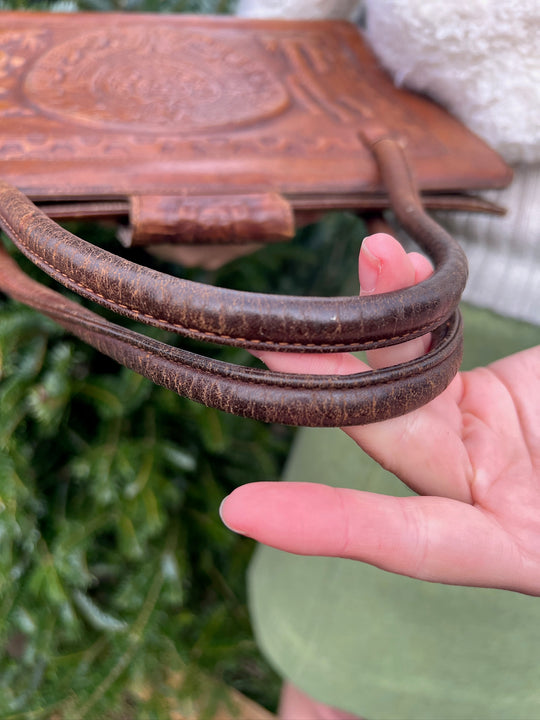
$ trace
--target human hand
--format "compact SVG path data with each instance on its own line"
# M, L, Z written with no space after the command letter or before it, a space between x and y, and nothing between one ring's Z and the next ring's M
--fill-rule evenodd
M344 430L367 452L419 495L399 498L308 483L255 483L238 488L224 500L221 511L224 522L232 529L266 544L297 554L335 556L359 560L399 574L436 582L509 589L540 596L540 346L459 375L437 399L408 415L371 425L354 427ZM395 240L380 233L364 240L358 268L363 293L388 291L424 280L431 271L428 261L416 254L406 255ZM275 371L350 374L368 367L351 355L304 355L261 353L260 358ZM421 338L402 345L370 352L367 360L373 368L393 364L426 352L430 339Z

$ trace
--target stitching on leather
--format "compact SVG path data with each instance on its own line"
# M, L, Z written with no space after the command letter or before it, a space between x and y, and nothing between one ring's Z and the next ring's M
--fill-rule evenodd
M332 348L347 347L355 343L295 343L283 341L269 341L239 337L211 331L205 331L182 324L173 322L141 311L133 307L114 301L80 282L75 280L30 249L22 236L11 224L4 215L3 220L12 233L25 248L31 254L57 274L66 279L69 283L114 306L120 307L134 314L138 317L143 317L161 324L176 328L199 336L220 338L240 342L254 344L263 344L275 346L307 348L324 347ZM431 325L425 325L415 331L411 331L385 339L386 341L401 340L405 341L409 337L430 331ZM377 341L371 341L367 343L360 343L366 350L377 345Z

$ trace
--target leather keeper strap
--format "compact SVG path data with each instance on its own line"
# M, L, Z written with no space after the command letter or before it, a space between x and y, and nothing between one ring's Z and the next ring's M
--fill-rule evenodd
M448 319L458 304L467 278L467 265L464 253L456 242L424 212L418 193L410 176L405 155L396 141L386 138L375 143L373 147L395 212L434 263L435 270L432 276L420 284L405 290L367 297L323 298L295 297L241 292L192 282L170 276L120 258L69 233L47 217L20 192L6 183L0 181L0 225L22 252L47 273L70 289L118 313L142 322L197 339L255 349L320 352L332 352L370 349L399 343L432 331Z
M293 208L279 193L258 194L198 196L135 196L131 198L130 211L131 226L118 235L126 247L167 243L194 244L202 243L213 244L268 242L290 239L294 235L295 227Z
M462 355L461 317L458 311L434 333L432 349L419 359L396 366L352 375L295 375L242 367L207 358L172 347L109 322L87 309L29 278L15 263L4 248L0 247L0 289L12 297L37 309L103 353L156 383L191 399L212 407L256 420L294 425L323 427L365 424L405 414L427 403L445 389L459 368Z

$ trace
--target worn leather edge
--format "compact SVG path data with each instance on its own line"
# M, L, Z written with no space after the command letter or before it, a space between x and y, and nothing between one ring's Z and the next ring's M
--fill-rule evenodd
M416 360L387 368L353 375L298 375L238 366L207 358L165 344L110 322L25 275L4 248L0 247L0 288L10 296L39 310L82 339L113 359L160 385L198 402L238 415L267 422L318 427L343 426L371 423L404 414L427 403L445 389L458 370L463 355L461 319L459 311L433 333L433 348L424 356Z
M331 298L286 296L241 292L187 281L136 264L88 243L65 230L52 221L18 190L0 180L0 225L21 251L43 270L68 288L122 315L187 336L222 344L239 345L249 348L292 351L331 352L369 349L398 343L429 332L446 320L459 302L467 277L466 259L459 245L425 214L415 235L435 264L435 273L425 281L408 289L375 296Z
M338 197L329 195L311 196L306 198L282 195L293 207L296 224L300 221L310 222L328 211L347 210L361 214L389 209L390 205L388 196L375 194ZM31 200L49 217L56 220L101 219L120 221L125 221L129 218L132 198L123 200L102 198L93 200L40 201L28 195ZM456 211L502 215L506 213L505 208L480 196L459 192L453 194L421 192L422 205L428 210ZM239 237L229 238L237 244L251 244L252 238ZM169 240L173 244L185 244L184 238L177 237ZM232 195L233 200L238 196Z

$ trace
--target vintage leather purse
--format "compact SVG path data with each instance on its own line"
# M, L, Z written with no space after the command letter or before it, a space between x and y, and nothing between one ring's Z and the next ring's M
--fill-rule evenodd
M113 323L26 276L3 247L0 251L0 290L42 312L120 363L189 398L242 416L294 425L341 426L372 422L403 414L431 400L447 386L461 364L462 325L457 308L467 277L466 259L458 244L424 212L424 208L491 209L465 192L508 185L512 174L494 152L433 102L394 87L353 24L331 21L256 21L222 17L110 14L2 13L0 28L0 225L17 247L40 268L69 289L118 314L192 338L249 348L302 352L353 351L392 345L432 331L432 348L423 358L397 366L350 376L294 375L231 365L164 344ZM241 292L186 281L118 257L67 232L53 220L73 217L124 219L123 238L126 245L193 243L222 244L287 240L304 217L336 208L371 214L391 207L399 222L434 262L434 275L413 288L372 297L292 297Z

